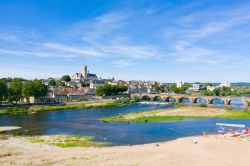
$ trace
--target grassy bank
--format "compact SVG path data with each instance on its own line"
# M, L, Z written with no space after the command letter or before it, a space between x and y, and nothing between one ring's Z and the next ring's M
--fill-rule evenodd
M49 111L67 110L78 109L98 108L106 108L110 107L121 106L128 103L133 103L137 101L130 99L120 99L122 100L110 101L112 100L98 101L94 101L76 104L68 105L55 106L37 105L32 106L28 107L14 107L4 108L0 110L0 115L6 114L10 114L14 115L26 113L33 113Z
M145 116L134 118L127 119L127 118L122 115L120 116L114 117L102 118L101 120L106 123L109 122L155 122L172 121L178 121L186 119L201 118L210 118L212 117L204 116Z
M52 136L40 136L26 137L25 139L33 143L44 143L50 145L57 146L63 148L82 147L103 147L109 143L103 142L97 142L93 141L94 137L95 136L85 136L67 135L54 135Z
M27 133L17 134L12 134L8 135L3 133L5 132L0 132L0 139L2 140L6 140L10 138L11 137L20 138L33 143L42 143L59 147L63 148L82 147L103 147L109 144L110 143L104 142L96 142L92 140L96 137L92 136L85 136L71 135L67 135L65 134L61 135L37 136L33 136Z
M250 111L242 111L242 112L231 110L224 110L224 113L219 115L204 115L196 114L198 115L193 114L187 115L171 115L171 114L166 116L162 115L161 114L167 111L173 111L174 109L170 110L157 110L138 112L129 114L119 115L120 116L102 118L101 120L106 123L109 122L152 122L171 121L178 121L186 119L192 119L211 118L219 118L238 119L250 119ZM200 109L203 107L194 107L194 109ZM185 110L185 107L181 107L184 108Z

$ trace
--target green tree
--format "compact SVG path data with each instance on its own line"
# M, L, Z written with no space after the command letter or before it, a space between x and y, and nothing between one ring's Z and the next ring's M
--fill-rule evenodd
M48 87L46 85L42 84L42 81L38 80L33 80L35 81L30 80L30 81L25 82L22 89L22 93L23 97L27 98L28 100L30 96L31 97L35 97L33 98L37 99L41 97L43 97L47 95Z
M113 95L117 95L122 93L126 91L127 91L128 87L127 89L127 86L119 85L112 85L106 84L108 85L102 85L104 86L97 87L96 91L96 95L100 96L104 96L104 95L108 96Z
M50 86L54 86L52 87L56 86L56 81L55 80L51 78L50 80L49 78L48 85Z
M163 85L158 84L160 83L155 82L152 86L152 88L158 92L163 92L167 91L167 87Z
M89 87L89 83L84 81L81 81L82 87Z
M22 96L26 98L27 100L28 98L27 102L28 100L29 102L29 97L34 96L35 95L34 82L30 80L26 82L23 84L22 92Z
M221 89L221 92L222 96L226 96L231 95L231 91L232 92L230 87L225 87L224 85Z
M188 88L191 87L191 84L185 84L181 87L178 88L176 85L177 84L173 84L172 86L171 84L170 90L176 93L185 93Z
M41 83L43 82L39 80L35 80L33 81L34 91L34 96L36 99L42 97L46 96L48 91L48 87L45 85Z
M59 85L60 86L64 87L65 85L65 83L64 82L60 82Z
M62 76L61 80L67 82L71 81L71 79L69 75L65 75L63 76Z
M205 90L201 93L204 95L209 96L215 96L216 94L212 91Z
M221 96L220 88L216 88L212 91L215 93L215 96Z
M6 83L4 81L0 80L0 101L6 98L7 96L7 89L8 91Z
M205 87L212 86L212 83L206 82L208 83L205 83L204 87L205 85Z
M22 95L22 87L23 85L22 80L24 79L18 78L14 78L11 83L10 87L8 91L8 99L10 102L15 101L17 104L17 100L18 101L21 99Z

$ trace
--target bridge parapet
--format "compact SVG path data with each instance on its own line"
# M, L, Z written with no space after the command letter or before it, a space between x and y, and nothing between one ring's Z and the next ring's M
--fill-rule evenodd
M141 93L137 94L131 94L131 97L137 96L138 97L141 99L145 96L147 96L151 99L149 100L154 100L158 97L160 97L165 101L170 98L172 97L175 98L176 102L181 102L179 101L183 98L188 98L190 99L192 103L196 103L197 99L203 99L205 100L207 104L212 104L212 101L215 99L219 99L223 101L225 106L228 106L232 100L240 100L244 103L244 107L249 107L250 99L250 97L241 97L229 96L225 97L219 96L210 96L194 95L178 94L168 93L154 94Z

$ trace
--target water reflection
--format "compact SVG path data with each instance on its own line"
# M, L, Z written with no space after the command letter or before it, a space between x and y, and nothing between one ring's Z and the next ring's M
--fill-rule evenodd
M185 97L181 99L180 98L180 102L183 104L190 104L191 103L191 99Z
M244 106L244 103L240 100L231 100L229 103L229 105L233 106L242 107Z
M202 98L197 98L195 102L195 103L200 104L207 104L206 100Z
M216 98L212 100L211 103L211 104L218 105L224 105L225 104L224 101L218 98Z
M170 108L171 107L166 105L138 104L133 104L120 107L93 109L46 112L34 114L13 116L8 115L0 116L0 125L15 125L20 126L24 129L32 130L36 134L60 134L64 133L82 135L91 135L96 136L95 141L105 141L110 142L114 145L141 144L169 140L192 135L199 135L204 131L211 133L218 132L215 123L238 123L250 126L250 121L246 119L244 120L237 119L233 120L227 119L190 119L182 121L171 122L139 123L104 123L99 120L100 118L114 116L121 114L154 109Z

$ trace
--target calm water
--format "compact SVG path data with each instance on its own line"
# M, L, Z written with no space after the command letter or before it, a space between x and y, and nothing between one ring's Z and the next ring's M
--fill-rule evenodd
M250 120L240 120L218 119L190 119L182 121L171 122L129 123L102 123L99 119L103 117L115 116L121 114L135 112L144 110L148 110L165 108L169 108L169 106L163 105L135 104L120 107L95 109L75 110L61 111L37 113L37 114L24 115L10 116L11 115L0 116L0 125L15 125L23 127L26 130L31 130L36 134L61 134L65 133L69 134L86 135L92 135L96 137L95 140L109 142L115 145L128 145L139 144L163 141L175 139L181 137L196 135L200 135L204 131L210 133L215 133L217 130L215 123L219 122L224 123L234 123L245 124L250 127Z

